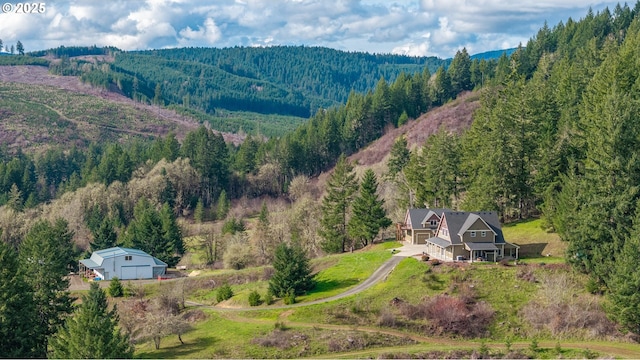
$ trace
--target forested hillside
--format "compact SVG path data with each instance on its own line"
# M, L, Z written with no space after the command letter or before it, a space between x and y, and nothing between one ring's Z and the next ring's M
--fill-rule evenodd
M444 131L434 135L418 150L408 154L404 138L397 139L389 164L405 202L415 206L454 207L469 210L496 210L505 221L543 215L549 231L556 231L568 244L567 260L577 269L592 275L591 291L608 293L611 301L610 314L629 330L639 332L640 304L637 294L640 278L637 262L640 245L640 191L640 156L639 90L640 72L640 2L633 9L620 5L612 11L590 12L580 22L570 19L551 28L544 26L526 46L516 50L510 57L509 74L498 83L482 90L480 107L469 130L461 135Z
M447 62L436 58L416 57L345 52L319 47L237 47L224 49L208 48L189 48L117 53L111 71L135 75L141 88L145 87L151 91L144 94L150 99L160 95L165 103L185 106L212 113L218 108L308 117L319 108L325 108L345 102L350 91L365 92L373 88L381 76L392 81L400 72L413 73L420 72L425 65L433 71Z

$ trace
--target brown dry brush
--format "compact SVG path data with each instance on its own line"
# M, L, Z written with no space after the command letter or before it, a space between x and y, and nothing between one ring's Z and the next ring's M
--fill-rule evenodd
M128 334L133 343L137 343L149 340L153 340L156 349L159 349L161 341L164 337L171 335L177 335L180 342L183 343L182 335L192 328L192 323L202 320L206 315L200 310L197 310L185 312L182 300L175 288L170 289L165 289L160 296L154 299L133 299L123 301L118 308L120 324L124 332Z
M468 299L464 299L447 295L438 295L428 300L425 305L426 317L429 321L430 327L433 333L443 335L445 334L466 337L478 337L486 335L488 327L492 320L495 312L487 302L477 302L469 303Z
M547 330L553 335L559 337L583 337L591 339L600 339L620 336L615 324L608 319L597 297L585 293L569 275L562 273L547 273L541 280L542 285L537 297L524 307L521 312L524 318L531 323L536 330Z

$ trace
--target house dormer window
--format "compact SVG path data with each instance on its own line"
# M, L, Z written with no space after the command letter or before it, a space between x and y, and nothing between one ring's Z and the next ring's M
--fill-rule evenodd
M125 261L130 261L132 260L132 256L130 255L126 255L125 257Z
M438 225L438 221L436 220L430 220L430 225L432 226L436 226Z
M470 234L471 237L476 237L476 231L471 231Z
M486 237L486 231L481 231L481 237Z

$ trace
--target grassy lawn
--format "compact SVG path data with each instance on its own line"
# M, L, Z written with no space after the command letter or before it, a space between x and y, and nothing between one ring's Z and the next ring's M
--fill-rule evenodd
M315 275L316 287L306 295L301 296L296 300L299 302L307 302L337 295L345 291L363 281L373 274L373 272L392 256L390 251L388 251L389 243L382 243L384 244L374 246L373 250L330 256L317 261L318 262L329 262L334 264L322 270ZM320 264L313 264L317 266Z
M558 234L545 231L542 226L543 222L539 219L527 220L503 225L503 231L506 241L520 245L520 257L525 258L547 257L547 255L557 258L563 258L566 250L567 244L561 240Z
M297 297L296 301L303 303L333 296L343 292L363 281L392 256L389 249L400 245L395 242L387 242L373 246L368 249L355 252L329 256L311 261L313 269L319 269L315 277L317 283L315 288L305 295ZM268 282L260 279L239 284L231 283L234 296L221 305L232 307L249 307L248 294L256 289L261 295L267 294ZM254 279L259 279L264 272L265 268L251 268L240 270L217 270L205 271L199 275L197 279L221 279L234 277L242 277ZM213 289L201 289L194 292L189 298L194 301L206 304L216 304L217 289ZM273 305L282 305L281 300L277 300ZM215 283L225 282L223 280L219 280ZM261 306L266 308L266 303Z

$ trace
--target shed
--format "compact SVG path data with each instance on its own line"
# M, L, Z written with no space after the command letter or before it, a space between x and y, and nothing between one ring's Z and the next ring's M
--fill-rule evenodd
M81 260L79 265L81 274L92 274L104 280L110 280L114 277L124 280L145 279L151 279L165 274L168 265L162 261L152 256L141 250L119 247L115 247L93 252L90 258Z

